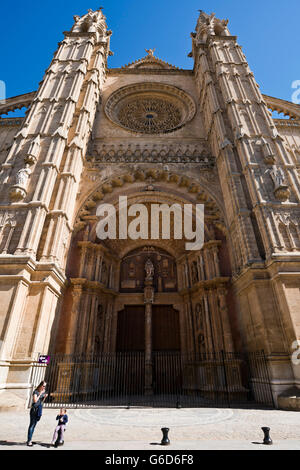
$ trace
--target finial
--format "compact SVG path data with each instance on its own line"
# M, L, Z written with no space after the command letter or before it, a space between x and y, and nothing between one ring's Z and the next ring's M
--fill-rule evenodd
M153 49L145 49L145 51L149 54L147 55L153 57L154 55L155 48Z
M100 6L98 10L103 10L105 8L102 6Z

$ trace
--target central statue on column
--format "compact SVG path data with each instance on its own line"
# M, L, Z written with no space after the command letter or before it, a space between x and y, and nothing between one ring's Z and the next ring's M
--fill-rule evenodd
M149 259L148 259L145 264L145 268L146 274L145 281L153 281L154 271L154 266L151 260Z
M144 296L144 300L145 304L149 304L153 303L154 299L153 276L154 278L154 266L151 260L149 259L148 259L145 264L145 268L146 274L145 279Z

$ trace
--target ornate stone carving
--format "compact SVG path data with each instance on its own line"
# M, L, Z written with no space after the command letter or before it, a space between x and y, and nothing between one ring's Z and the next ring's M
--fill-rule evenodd
M19 186L26 188L28 182L29 176L30 178L31 171L28 164L26 164L25 168L20 169L17 173L16 178L16 184Z
M228 20L221 20L216 17L214 12L209 15L204 12L205 11L200 10L200 13L198 21L197 28L199 32L199 36L204 39L208 36L216 35L219 36L225 35L229 35L229 32L227 28Z
M144 303L147 304L152 304L154 300L154 289L152 285L145 285L144 292Z
M28 180L30 176L31 172L30 167L29 169L29 164L26 164L25 168L20 169L17 173L16 176L16 183L10 190L9 194L12 201L19 201L25 198L27 194L27 190Z
M145 82L127 86L119 89L110 95L105 105L105 111L107 115L114 123L134 132L150 134L170 132L180 128L193 118L196 111L196 107L192 98L185 92L179 88L161 83L157 83Z
M160 163L197 163L201 168L212 169L215 163L215 158L209 154L209 151L206 147L205 143L192 144L171 145L151 143L145 144L129 144L125 145L121 144L100 144L96 143L90 150L90 156L87 157L88 161L92 163L93 166L97 166L97 163L115 163L119 162L130 163L147 162L151 163L155 162Z
M300 237L299 222L300 220L299 213L282 212L276 214L276 220L280 223L277 225L277 232L280 236L280 247L276 246L275 250L276 252L279 247L279 251L299 251L300 247Z
M288 187L289 186L282 186L276 189L275 188L274 194L276 198L277 199L283 202L289 199L290 195L290 191Z
M144 98L138 98L126 104L120 109L118 116L119 123L125 127L135 131L149 134L160 133L164 133L172 130L180 124L181 120L181 112L175 105L165 100L154 98L142 99Z
M9 249L9 247L15 228L17 225L17 214L13 214L8 212L5 212L0 220L0 242L1 250L0 252L3 254L7 254Z
M275 161L275 155L273 151L269 142L268 142L263 138L262 137L261 142L263 153L265 163L274 165Z
M146 274L145 281L151 281L153 280L154 272L154 266L150 258L146 261L145 268Z
M146 49L147 54L148 55L144 57L126 65L121 68L122 69L157 69L155 70L160 69L179 70L179 68L164 61L155 56L154 53L155 49Z
M285 180L285 176L283 170L275 165L273 165L271 172L270 170L270 175L273 181L275 188L275 189L280 187L284 184Z
M290 194L290 191L288 186L286 183L286 179L283 170L275 165L273 165L271 172L270 170L270 175L274 184L274 194L276 198L277 199L281 201L285 201L289 198Z
M153 49L145 49L145 50L150 57L153 57L154 56L155 48Z
M98 8L100 9L96 11L89 9L87 14L81 17L77 15L74 16L74 25L72 29L72 33L95 33L99 36L105 36L106 30L105 17L102 12L102 8Z
M40 149L40 137L38 134L37 136L31 143L28 151L26 156L25 156L24 160L26 164L33 165L36 163L37 159Z
M9 195L12 202L16 202L22 200L26 197L27 192L24 189L14 186L10 189Z

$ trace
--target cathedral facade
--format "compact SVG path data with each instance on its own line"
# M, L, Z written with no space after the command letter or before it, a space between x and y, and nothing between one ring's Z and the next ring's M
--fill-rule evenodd
M146 56L120 68L108 68L111 32L101 9L81 17L75 15L72 30L65 33L37 91L8 99L0 105L1 114L26 106L26 118L0 118L0 292L0 401L9 396L25 402L28 394L31 367L39 354L97 354L119 351L144 351L149 363L153 351L179 351L183 353L209 353L213 351L264 351L268 362L270 383L278 407L290 401L293 395L296 408L300 374L299 367L293 357L300 334L300 106L280 99L262 95L236 37L228 31L228 22L200 11L195 31L191 34L193 70L180 69L156 57L154 50L146 50ZM204 205L204 246L198 250L186 250L185 240L175 238L99 239L97 235L98 204L112 204L120 218L119 198L125 196L129 204ZM283 112L289 119L272 119L272 111Z

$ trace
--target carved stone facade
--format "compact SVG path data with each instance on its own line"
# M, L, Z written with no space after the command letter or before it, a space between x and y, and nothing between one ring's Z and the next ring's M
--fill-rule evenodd
M201 12L192 39L193 70L182 70L158 59L150 48L145 57L119 69L107 68L111 36L101 10L74 17L74 25L60 44L37 92L9 99L0 105L0 112L4 113L27 105L29 109L24 119L0 119L0 296L0 400L5 401L11 392L24 401L28 394L31 365L39 353L97 353L118 351L118 318L136 305L145 316L145 352L149 367L152 347L152 312L159 307L163 319L164 307L179 319L179 350L188 353L265 350L270 368L270 379L275 398L291 387L300 387L300 373L291 360L293 342L300 339L300 231L299 227L300 179L300 106L275 98L262 95L236 37L230 34L226 21ZM129 204L205 204L205 243L200 251L186 251L184 239L98 240L96 230L98 205L103 202L115 205L119 221L118 196L127 196ZM283 112L291 119L272 119L271 109Z

